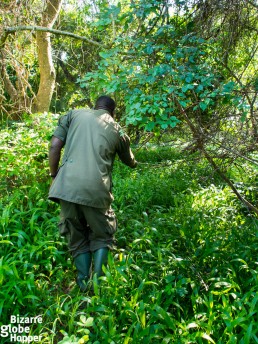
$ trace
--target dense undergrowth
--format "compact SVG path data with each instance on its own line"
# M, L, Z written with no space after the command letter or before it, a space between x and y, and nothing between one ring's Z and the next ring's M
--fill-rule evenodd
M75 271L64 241L57 232L58 207L47 200L49 183L47 159L48 141L56 122L48 114L1 130L1 172L0 296L0 326L10 324L10 315L31 316L42 315L42 323L30 326L30 335L41 335L41 343L115 343L119 344L136 343L241 343L258 343L257 231L258 225L257 219L243 208L227 186L223 184L210 167L196 156L188 156L173 147L150 146L136 150L136 157L140 163L137 169L131 170L117 161L114 170L114 206L118 218L117 247L111 256L101 286L93 285L94 290L81 295L75 284ZM257 183L257 173L250 165L248 175L232 170L232 174L247 192L251 192ZM9 343L9 338L2 338L1 343Z

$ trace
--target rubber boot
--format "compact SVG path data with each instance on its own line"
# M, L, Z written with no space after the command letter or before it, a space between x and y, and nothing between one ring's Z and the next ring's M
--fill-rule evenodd
M97 279L104 274L103 273L102 267L103 265L106 266L107 264L108 259L108 255L109 249L106 247L99 249L94 252L94 275L96 274Z
M90 271L92 260L92 256L91 252L86 252L88 253L82 253L78 255L74 258L74 263L76 267L77 271L77 283L79 287L82 292L86 291L87 287L87 283L89 279L90 275Z

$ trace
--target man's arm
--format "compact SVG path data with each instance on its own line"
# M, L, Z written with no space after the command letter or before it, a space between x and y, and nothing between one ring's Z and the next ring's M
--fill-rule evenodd
M57 137L53 136L50 144L49 155L49 160L50 174L52 178L56 178L55 177L57 174L59 162L60 161L61 151L65 143Z
M132 168L134 168L137 166L137 162L131 150L130 145L130 141L129 137L125 134L124 135L120 137L120 142L119 147L117 151L119 157L122 162L128 166Z

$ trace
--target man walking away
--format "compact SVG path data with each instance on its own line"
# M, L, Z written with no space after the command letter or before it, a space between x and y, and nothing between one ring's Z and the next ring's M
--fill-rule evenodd
M111 187L112 183L111 173L116 153L122 162L132 168L136 167L137 163L131 150L129 137L123 131L119 124L113 120L115 105L114 100L108 96L102 96L97 99L95 109L80 109L72 110L59 119L58 125L54 132L51 142L49 153L50 174L53 180L49 193L49 199L59 203L61 207L59 228L60 234L66 236L69 250L74 258L74 263L77 270L77 283L82 291L86 291L86 284L89 279L91 266L93 257L94 269L93 271L99 278L102 274L102 266L107 264L108 253L114 243L114 234L117 228L116 218L111 206L113 199ZM62 147L65 147L61 164L59 165Z

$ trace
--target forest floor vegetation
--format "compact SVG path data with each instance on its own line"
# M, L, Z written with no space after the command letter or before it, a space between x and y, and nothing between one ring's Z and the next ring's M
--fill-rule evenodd
M75 282L75 271L64 239L59 236L57 227L59 211L58 205L46 200L50 183L47 157L49 140L56 122L51 115L46 114L2 129L0 133L1 160L0 243L0 328L10 323L11 316L30 317L41 316L42 322L29 324L29 336L40 336L40 343L138 344L193 343L239 344L258 343L258 276L257 272L258 226L257 217L240 204L228 186L223 183L210 166L195 154L190 155L177 147L152 144L134 150L140 163L137 169L131 170L116 160L113 177L115 201L113 205L118 219L117 242L99 286L93 281L93 289L80 294ZM244 175L238 167L232 167L231 176L252 199L258 201L258 196L255 187L257 183L257 169L245 162L238 161L250 172ZM1 343L9 343L11 339L2 336Z

